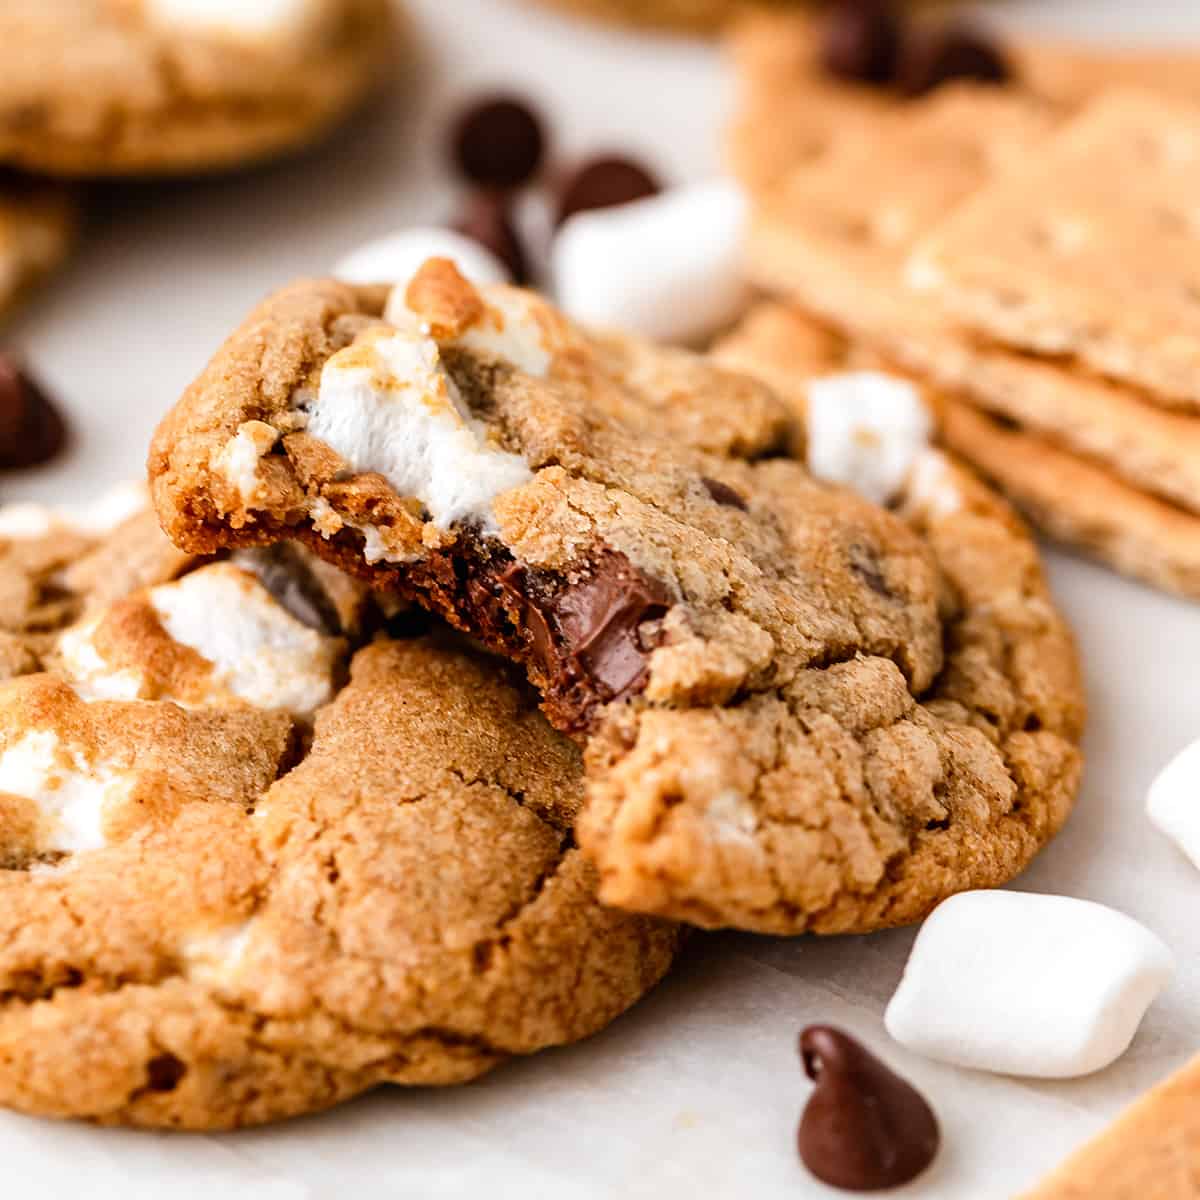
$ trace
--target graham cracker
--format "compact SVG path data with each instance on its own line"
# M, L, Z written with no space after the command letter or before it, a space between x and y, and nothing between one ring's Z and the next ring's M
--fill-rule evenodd
M1001 489L1042 531L1125 574L1185 597L1200 600L1200 517L1132 487L1113 474L1028 433L1009 428L959 401L944 401L940 411L940 435L943 441Z
M1111 1126L1071 1156L1060 1167L1019 1200L1193 1200L1200 1192L1200 1055L1137 1100Z
M988 336L1038 354L1075 357L1096 372L1140 387L1164 403L1200 412L1200 245L1195 197L1200 193L1200 107L1135 90L1104 94L1030 156L1022 168L998 174L915 246L908 268L908 283L936 294L943 308Z

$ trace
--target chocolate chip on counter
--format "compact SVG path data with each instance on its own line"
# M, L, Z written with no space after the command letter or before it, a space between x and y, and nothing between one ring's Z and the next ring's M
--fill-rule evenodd
M964 25L951 25L943 28L916 33L905 42L897 71L897 82L902 93L910 97L921 96L950 81L965 80L988 84L1004 84L1012 78L1013 72L1009 61L1000 47L983 33Z
M530 277L528 259L512 217L511 201L504 192L494 189L479 189L468 196L457 218L452 224L453 229L483 246L502 262L515 283L526 283Z
M803 1162L816 1177L832 1186L855 1191L870 1191L900 1186L916 1177L930 1165L938 1150L939 1130L935 1114L921 1095L852 1037L830 1026L810 1026L800 1034L799 1049L806 1074L817 1084L804 1111L798 1131L798 1147Z
M890 82L895 75L902 39L902 25L900 16L892 0L841 0L830 8L824 19L820 44L821 62L827 72L840 78L878 84Z
M661 185L648 170L632 160L616 156L602 156L585 162L567 177L561 186L558 206L557 221L561 224L578 212L621 205L656 194L661 190Z
M718 480L708 477L701 477L701 482L712 499L719 504L745 511L747 510L747 504L743 497L732 487Z
M453 151L456 166L468 180L485 187L514 188L529 182L540 168L545 150L545 137L539 119L527 105L512 97L499 96L474 104L461 114L456 123L453 135Z
M49 460L61 450L66 440L66 428L62 418L46 393L12 354L0 352L0 468L20 468L33 466Z

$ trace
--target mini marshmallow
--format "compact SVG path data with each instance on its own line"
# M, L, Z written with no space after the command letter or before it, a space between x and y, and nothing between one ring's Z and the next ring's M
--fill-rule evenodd
M406 229L365 244L346 255L333 268L334 276L346 282L358 284L385 283L405 287L421 266L431 257L449 258L454 262L463 276L478 286L509 282L510 276L503 263L484 246L470 238L445 228L417 226Z
M1158 937L1129 917L1102 905L1074 898L1009 891L973 891L954 896L941 903L920 929L900 984L887 1009L885 1022L890 1035L907 1048L943 1062L997 1073L1044 1078L1065 1078L1086 1075L1111 1063L1128 1047L1148 1006L1169 981L1174 969L1173 955Z
M932 431L932 420L916 388L910 382L878 372L850 372L813 379L807 387L808 468L816 478L848 486L876 504L887 504L897 497L922 453L926 450Z
M1200 869L1200 739L1184 749L1161 771L1152 784L1147 797L1147 812L1153 824L1174 841L1193 863Z
M624 205L578 213L563 225L552 247L552 269L560 305L569 316L594 327L619 326L662 340L691 341L712 333L736 318L749 296L741 268L741 250L747 205L742 191L732 182L719 181L674 189Z
M523 459L494 445L485 427L468 413L442 363L438 343L420 334L398 329L393 335L362 339L332 356L323 367L317 396L300 398L306 409L306 431L329 446L356 472L378 472L400 495L416 497L427 509L434 524L443 528L468 519L489 533L497 528L491 505L496 496L529 481L533 474Z

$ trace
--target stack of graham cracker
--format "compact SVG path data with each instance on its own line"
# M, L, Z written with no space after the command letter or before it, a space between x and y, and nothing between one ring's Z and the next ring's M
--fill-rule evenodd
M742 96L732 146L735 168L752 195L754 213L748 251L752 281L787 302L764 305L725 344L722 354L794 386L801 376L865 361L881 361L926 383L939 413L943 439L1006 492L1044 531L1134 576L1183 595L1200 598L1200 52L1112 54L1050 45L1012 45L1013 79L1000 87L953 81L917 100L832 78L818 64L816 27L805 15L764 15L747 22L733 38Z

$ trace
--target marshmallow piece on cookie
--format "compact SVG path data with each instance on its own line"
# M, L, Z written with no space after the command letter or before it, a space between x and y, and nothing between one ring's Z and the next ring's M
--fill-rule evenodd
M141 603L149 608L159 628L129 621L128 611L138 598L124 602L122 616L101 615L65 631L58 643L58 667L82 699L171 699L186 707L223 706L242 701L258 708L282 710L304 718L332 698L335 675L346 645L341 638L327 636L293 616L250 571L230 562L209 564L176 580L147 590ZM160 676L164 662L180 654L171 645L196 653L180 657L173 668ZM117 642L120 665L108 661L100 648Z
M1147 797L1147 812L1153 824L1174 841L1193 863L1200 869L1200 739L1184 749L1161 771L1152 784Z
M17 539L42 537L62 529L97 537L111 532L131 517L145 510L149 504L149 493L144 480L128 480L114 486L88 504L49 506L28 502L20 502L0 507L0 538Z
M812 379L807 388L808 467L817 478L847 486L879 505L895 500L927 445L932 432L932 419L916 387L907 381L880 372L865 371L844 373Z
M1131 918L1097 903L1068 897L1008 891L972 891L946 899L924 923L915 942L901 982L888 1007L885 1020L889 1033L903 1046L941 1062L998 1073L1043 1078L1066 1078L1088 1074L1110 1064L1128 1047L1148 1006L1169 981L1174 969L1173 955L1159 938Z
M483 245L466 236L445 228L416 226L406 229L367 243L350 252L335 264L332 275L346 282L356 284L388 283L404 287L429 258L450 258L466 278L477 285L508 283L511 278L504 264Z
M739 188L731 182L719 181L673 189L632 203L578 213L564 224L553 245L552 269L559 302L569 317L596 327L623 327L652 338L688 342L712 333L735 319L749 295L741 271L741 248L747 203Z
M464 520L474 520L486 533L496 527L491 503L497 495L528 482L533 474L523 459L498 447L489 437L486 427L469 412L443 363L439 343L416 327L369 333L331 357L323 367L317 395L301 398L305 431L336 452L354 473L374 472L382 475L400 496L417 498L441 529ZM531 346L518 338L520 328L504 333L523 365L544 372L549 361L540 356L530 362Z

